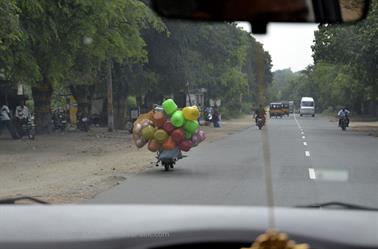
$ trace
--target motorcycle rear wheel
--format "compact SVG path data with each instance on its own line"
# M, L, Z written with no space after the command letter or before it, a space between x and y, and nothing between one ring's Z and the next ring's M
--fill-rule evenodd
M170 167L168 163L165 163L163 164L164 168L165 171L169 171Z

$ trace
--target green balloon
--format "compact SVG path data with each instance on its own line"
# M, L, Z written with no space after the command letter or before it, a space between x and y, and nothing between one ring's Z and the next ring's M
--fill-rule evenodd
M155 128L150 125L142 129L142 135L145 140L149 140L150 139L154 136L155 130Z
M167 140L169 136L166 131L162 129L158 129L154 134L154 138L156 139L158 143L163 143Z
M191 140L193 135L193 134L189 132L185 132L185 139L187 140Z
M168 99L164 101L162 105L164 110L168 115L172 115L177 110L177 106L173 99Z
M184 130L191 134L193 134L198 130L199 126L199 124L197 120L193 120L195 121L186 121L184 125Z
M183 126L184 124L184 116L182 111L175 111L171 117L171 122L174 126L178 128L179 127Z

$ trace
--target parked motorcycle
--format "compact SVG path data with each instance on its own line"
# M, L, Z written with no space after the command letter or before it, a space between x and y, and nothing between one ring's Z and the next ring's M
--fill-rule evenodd
M78 113L77 118L77 128L81 131L88 132L90 127L90 120L87 115L86 115L82 113Z
M160 166L159 165L160 162L163 167L164 167L165 171L169 171L169 170L174 168L175 163L179 160L183 158L182 152L178 149L176 148L172 150L162 150L157 153L157 157L155 157L159 160L156 163L156 167Z
M59 130L63 132L66 128L68 122L67 119L65 112L62 110L58 110L53 113L53 118L52 118L54 130Z
M35 129L34 116L31 114L29 114L26 118L18 119L15 120L15 124L16 132L18 136L18 138L23 138L21 137L27 136L29 139L34 140L35 138L35 133L36 135Z

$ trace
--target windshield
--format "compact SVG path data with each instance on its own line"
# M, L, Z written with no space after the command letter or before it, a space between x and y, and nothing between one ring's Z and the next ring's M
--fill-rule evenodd
M378 207L378 146L377 31L377 2L371 0L371 11L367 19L354 25L282 24L269 24L267 35L253 35L246 23L195 23L160 18L149 8L149 1L130 0L118 1L0 1L0 199L24 196L36 197L51 203L98 203L268 206L266 178L272 182L274 205L289 207L326 202L341 202ZM343 106L349 110L348 119L339 120L338 112ZM305 96L312 97L314 101L301 101ZM265 170L269 165L272 174Z
M314 106L314 102L310 101L303 101L302 103L301 101L301 106L304 107L313 107Z

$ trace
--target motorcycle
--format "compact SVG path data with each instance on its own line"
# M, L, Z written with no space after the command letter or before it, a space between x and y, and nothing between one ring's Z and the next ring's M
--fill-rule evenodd
M208 126L210 126L210 125L213 121L213 109L211 108L206 108L204 114L207 127Z
M346 117L341 117L340 120L340 127L341 127L343 131L345 131L347 126L348 126L348 121Z
M57 111L53 116L53 122L54 130L59 130L63 132L64 131L65 131L67 124L67 119L65 113L62 111Z
M257 117L256 124L256 125L259 129L260 131L264 125L264 121L262 117Z
M77 121L78 121L77 125L78 129L82 131L87 132L89 131L90 123L90 119L84 114L78 114L78 118Z
M169 170L174 168L174 166L178 160L182 159L183 157L181 150L180 150L176 148L172 150L161 150L158 152L156 157L158 160L156 163L156 167L160 166L159 165L160 162L163 167L164 167L165 171L169 171Z
M16 132L19 138L26 136L31 140L34 140L35 138L35 129L34 116L31 114L29 114L26 118L18 119L15 122Z

